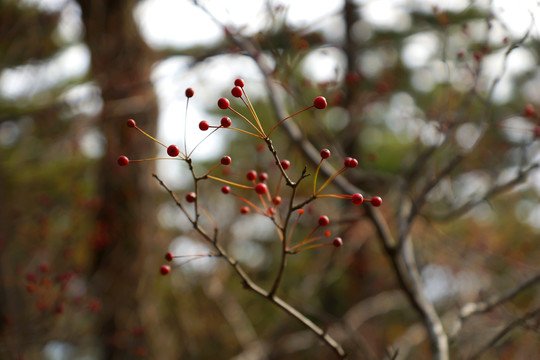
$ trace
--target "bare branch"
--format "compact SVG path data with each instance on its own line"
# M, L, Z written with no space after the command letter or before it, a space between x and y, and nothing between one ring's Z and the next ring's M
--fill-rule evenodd
M245 289L247 289L269 301L298 321L316 335L328 346L329 346L339 359L346 359L347 355L341 345L332 337L295 308L282 299L268 292L254 282L249 276L238 262L228 254L224 248L217 242L217 231L212 238L205 230L200 227L199 223L191 220L194 229L216 249L219 255L226 260L240 278ZM177 205L185 212L185 209L174 194L155 173L153 176L157 179L159 183L171 196Z
M519 171L517 175L512 179L502 184L494 186L486 192L486 194L480 198L476 199L471 199L459 207L450 211L447 214L428 217L432 220L440 222L447 222L455 219L463 215L478 205L498 195L511 190L516 186L526 181L529 174L540 166L540 163L534 163L527 168Z
M512 299L524 291L540 282L540 272L538 274L518 285L501 293L493 295L486 300L480 302L468 303L461 307L458 318L455 322L450 333L450 337L453 338L457 336L466 320L471 316L492 311L495 308Z
M510 332L515 328L523 324L528 320L535 317L540 316L540 308L538 308L525 314L521 317L511 322L494 336L494 338L485 345L473 355L468 360L474 360L479 358L486 352L490 349L494 347L504 336Z

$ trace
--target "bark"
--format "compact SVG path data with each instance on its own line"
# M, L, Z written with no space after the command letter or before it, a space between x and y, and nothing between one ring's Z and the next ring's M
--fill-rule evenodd
M130 359L148 352L148 334L142 326L144 315L144 297L149 293L145 279L148 247L154 224L150 202L150 181L146 166L134 166L120 167L115 163L118 156L124 154L131 158L152 157L155 148L153 143L125 125L128 118L134 118L138 126L151 133L155 132L157 113L157 100L149 77L154 55L140 36L132 13L137 1L78 0L82 10L82 18L86 30L85 39L91 53L91 69L93 77L101 89L104 104L98 124L107 142L106 152L99 169L99 191L103 200L97 213L96 233L91 242L94 256L93 290L102 303L99 334L106 359Z

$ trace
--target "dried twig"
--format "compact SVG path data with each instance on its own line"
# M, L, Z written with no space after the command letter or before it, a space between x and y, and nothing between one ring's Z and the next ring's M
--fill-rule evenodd
M459 333L465 321L472 316L492 311L495 308L512 299L524 291L540 282L540 272L533 277L514 287L503 292L493 295L484 301L468 303L461 307L458 318L455 321L450 332L450 337L455 338Z

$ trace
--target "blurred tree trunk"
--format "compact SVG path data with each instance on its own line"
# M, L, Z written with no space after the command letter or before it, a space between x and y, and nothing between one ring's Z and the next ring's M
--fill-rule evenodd
M105 347L105 359L131 359L148 353L148 343L144 331L139 331L144 316L141 295L147 295L146 268L149 241L153 234L154 220L150 198L149 176L140 176L141 173L149 173L140 166L119 167L116 163L117 156L124 154L131 158L150 157L155 149L154 145L136 131L125 126L127 119L133 117L139 126L151 133L155 132L155 121L157 117L157 102L150 79L151 66L154 61L154 54L141 37L133 17L133 11L136 1L78 0L82 10L82 17L86 30L85 39L91 53L91 68L94 78L101 89L104 104L98 126L107 140L106 153L100 166L99 185L102 201L97 214L96 233L92 240L95 257L93 287L102 304L100 327L101 344Z

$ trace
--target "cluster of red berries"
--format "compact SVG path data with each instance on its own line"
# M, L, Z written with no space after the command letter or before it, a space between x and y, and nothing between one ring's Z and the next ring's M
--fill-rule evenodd
M287 171L292 167L290 161L285 159L278 159L276 153L272 151L279 168L280 178L276 188L270 188L268 184L269 173L250 170L246 174L248 185L237 183L211 175L220 166L229 166L232 162L231 156L226 155L221 158L219 163L206 172L203 176L198 177L194 175L197 180L210 179L224 183L221 189L222 194L231 194L244 203L240 208L240 214L248 214L253 211L270 218L277 224L283 219L282 215L278 216L277 209L283 201L280 195L280 185L285 177L288 181ZM268 146L272 147L269 137L280 124L294 116L311 108L322 110L327 107L327 101L323 96L319 96L314 99L312 105L289 116L279 121L268 131L263 126L246 92L244 79L236 79L230 94L235 98L240 99L247 108L252 118L251 120L233 108L228 98L221 98L216 102L219 109L231 111L248 126L248 130L233 126L233 120L227 116L223 116L220 120L219 125L213 125L205 120L199 122L199 129L203 131L223 129L233 130L259 138ZM367 200L362 194L327 194L323 192L336 177L348 169L356 168L359 164L357 159L350 157L345 157L343 161L343 167L325 181L321 186L317 187L317 179L322 163L332 157L329 149L323 149L320 153L321 158L313 178L313 194L309 202L318 198L333 198L350 200L353 204L358 205L369 202L376 207L381 206L382 199L376 196ZM317 242L321 237L331 237L330 230L324 231L324 236L317 235L319 229L328 227L330 223L329 217L321 214L311 233L301 241L294 245L290 244L291 239L287 239L287 252L294 253L322 246L328 246L341 247L344 243L340 237L335 237L331 241L323 243ZM127 120L127 126L137 130L147 137L165 148L169 158L176 158L189 162L191 154L198 145L188 154L186 146L183 152L178 145L166 145L151 136L138 127L134 119ZM198 196L197 191L188 191L184 198L187 203L192 203L208 217L209 213L201 207L197 200ZM250 200L240 192L233 191L231 188L249 190L254 192L258 198L258 204ZM132 160L122 154L117 160L119 166L127 166L130 162L154 160L159 158ZM160 270L161 275L168 275L171 271L171 265L161 265ZM188 88L185 93L188 100L195 95L193 89ZM170 252L165 255L165 259L170 262L176 257ZM299 217L305 212L300 208L290 210L290 206L286 211L297 211Z
M72 300L71 305L76 306L84 305L85 301L83 297L70 297L66 292L69 284L75 276L74 271L67 271L55 274L51 270L49 263L41 263L35 271L28 272L25 277L26 282L25 287L27 292L35 298L35 306L38 311L43 312L49 312L54 315L60 315L65 311L65 307L68 299ZM90 299L87 303L88 309L93 312L98 312L101 308L101 303L94 299Z

